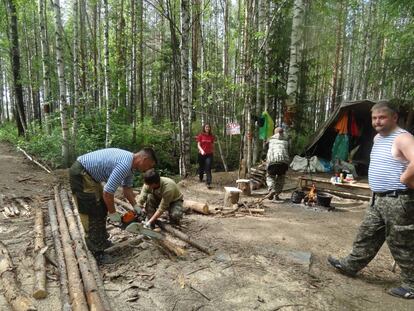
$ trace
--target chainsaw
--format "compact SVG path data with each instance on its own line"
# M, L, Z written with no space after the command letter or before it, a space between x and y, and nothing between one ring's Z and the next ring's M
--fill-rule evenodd
M114 226L135 234L141 234L151 238L160 239L164 239L163 235L148 228L145 228L142 223L144 220L144 215L139 215L134 211L128 211L121 216L121 224L114 223L110 221L108 222Z

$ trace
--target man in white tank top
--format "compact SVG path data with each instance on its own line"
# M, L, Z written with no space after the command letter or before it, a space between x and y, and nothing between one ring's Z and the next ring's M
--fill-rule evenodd
M370 204L353 244L352 252L346 257L338 259L328 256L328 263L345 275L353 276L367 265L375 256L386 240L392 255L401 269L402 283L400 287L392 288L387 293L401 298L414 299L414 153L414 139L412 135L398 126L398 117L397 110L388 102L380 102L372 107L372 125L377 132L371 154L369 170L369 184L373 194Z

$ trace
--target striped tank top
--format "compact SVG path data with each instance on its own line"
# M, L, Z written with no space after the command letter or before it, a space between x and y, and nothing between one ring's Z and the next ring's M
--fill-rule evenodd
M382 192L407 189L407 185L400 183L400 176L405 170L409 162L403 162L394 158L391 151L395 138L399 135L408 131L402 129L398 129L386 137L377 134L370 156L370 161L368 173L368 180L370 188L374 192Z

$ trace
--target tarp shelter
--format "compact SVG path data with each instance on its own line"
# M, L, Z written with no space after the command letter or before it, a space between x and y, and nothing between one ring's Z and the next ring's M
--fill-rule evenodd
M365 100L343 102L330 116L324 124L322 124L316 132L310 143L305 149L304 155L308 157L315 155L326 160L332 160L332 148L338 133L335 128L338 122L343 115L353 113L360 132L360 136L352 141L350 148L360 145L353 158L353 163L357 164L357 170L360 175L366 175L367 167L369 163L369 159L374 137L376 133L371 124L371 108L376 102ZM395 101L399 108L399 124L401 127L411 131L413 126L413 112L411 103Z

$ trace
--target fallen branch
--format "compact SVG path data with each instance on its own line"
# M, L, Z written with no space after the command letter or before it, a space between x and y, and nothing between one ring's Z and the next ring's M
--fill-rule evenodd
M50 174L51 174L51 170L47 168L47 167L36 160L28 154L27 155L26 151L19 147L16 148L23 153L28 159L36 164Z
M16 277L14 271L14 267L11 260L9 253L5 244L0 241L0 279L2 284L3 290L3 294L7 301L10 305L14 311L22 311L37 310L32 301L25 293L20 291L20 286L17 285Z

